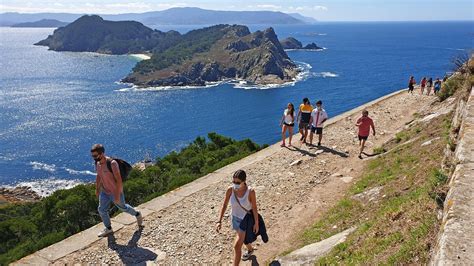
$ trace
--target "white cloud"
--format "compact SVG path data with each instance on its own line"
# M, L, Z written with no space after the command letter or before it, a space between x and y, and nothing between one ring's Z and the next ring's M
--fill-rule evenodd
M248 5L247 8L250 9L262 9L269 10L267 9L277 10L282 9L282 6L269 4L259 4L257 5Z
M315 5L317 6L313 6L313 9L319 11L327 11L328 9L327 7L319 5Z

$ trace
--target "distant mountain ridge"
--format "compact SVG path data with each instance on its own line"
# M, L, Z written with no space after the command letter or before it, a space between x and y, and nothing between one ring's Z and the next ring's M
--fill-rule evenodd
M10 27L31 27L50 28L54 28L66 26L69 23L60 21L53 19L43 19L38 21L32 22L28 22L15 24Z
M238 79L257 84L278 84L293 81L299 71L295 63L289 58L272 28L251 33L247 26L221 24L210 27L194 30L182 35L175 31L163 32L146 27L142 23L134 21L107 21L96 15L91 16L84 16L64 27L56 29L53 34L35 44L46 46L55 51L85 51L111 54L144 53L152 54L151 59L139 62L134 68L132 73L123 80L141 86L201 86L208 82L213 82L231 79Z
M105 14L99 16L107 20L115 21L132 20L140 22L148 26L165 25L203 25L226 24L240 24L244 25L261 24L269 24L273 25L284 24L302 24L313 23L311 19L296 13L288 14L282 12L268 11L225 11L209 10L192 7L187 7L183 8L171 8L166 10L141 13L129 13L113 15ZM0 14L0 26L9 26L20 23L33 22L45 19L53 19L66 22L72 22L85 14L57 13L19 13L9 12Z

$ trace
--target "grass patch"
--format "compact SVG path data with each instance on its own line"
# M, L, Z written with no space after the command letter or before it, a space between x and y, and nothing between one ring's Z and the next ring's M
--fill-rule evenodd
M369 162L365 169L365 173L349 190L345 197L310 228L303 233L302 238L305 244L318 242L353 226L357 226L357 230L349 236L345 242L338 245L327 255L319 259L316 263L323 265L346 264L370 265L379 264L425 264L429 261L430 251L440 224L436 217L438 202L444 200L438 191L446 184L447 175L439 169L447 139L443 138L429 145L421 146L423 142L436 137L442 137L446 130L445 121L449 121L452 114L448 114L434 119L431 123L417 125L398 133L393 142L399 142L414 138L410 145L397 145L393 143L391 152L383 155ZM386 147L381 147L379 151L385 151ZM368 195L367 190L374 194ZM380 189L370 190L377 187Z

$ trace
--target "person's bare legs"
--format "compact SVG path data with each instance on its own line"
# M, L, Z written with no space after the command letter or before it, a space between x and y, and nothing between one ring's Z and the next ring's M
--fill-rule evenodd
M281 146L283 147L285 146L286 132L288 127L285 125L283 125L282 130L282 142ZM290 143L291 145L291 140Z
M233 264L234 266L238 266L241 260L242 254L242 247L245 237L245 232L238 229L237 234L234 244L234 260Z
M309 137L309 141L310 145L312 145L313 139L313 132L311 129Z
M359 158L361 158L362 153L364 149L366 140L364 139L363 138L360 142L360 149Z
M319 135L319 139L318 144L319 146L322 140L322 133L317 135Z
M292 142L293 131L293 127L288 127L289 135L289 146L292 146L291 142Z
M308 134L308 130L307 126L304 130L304 136L303 143L306 143L307 138Z
M248 245L245 245L248 251L250 252L254 250L253 246L250 244L246 244Z

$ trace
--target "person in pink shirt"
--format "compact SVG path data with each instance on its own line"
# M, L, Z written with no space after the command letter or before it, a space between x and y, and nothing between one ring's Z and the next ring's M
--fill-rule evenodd
M421 79L420 88L420 95L423 95L425 87L426 87L427 82L427 78L425 77L423 77L422 81Z
M360 117L357 121L356 125L358 128L358 134L360 149L359 155L359 159L362 159L362 153L364 149L366 140L367 140L369 135L370 135L370 128L372 128L373 133L374 137L376 134L375 127L372 119L368 116L368 111L363 109L362 113L362 117Z
M107 157L105 154L105 148L100 144L94 144L91 150L91 154L96 164L96 170L97 174L96 179L96 196L98 197L99 201L98 211L104 224L105 228L98 235L98 237L104 237L113 232L109 214L109 209L111 202L122 211L130 214L136 217L138 226L142 226L143 219L141 213L136 210L125 202L122 184L122 179L117 161ZM111 172L107 166L107 162L109 159L112 170Z

